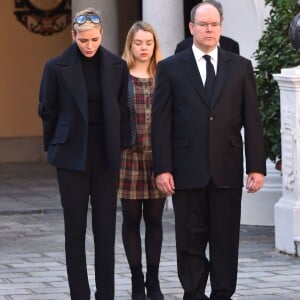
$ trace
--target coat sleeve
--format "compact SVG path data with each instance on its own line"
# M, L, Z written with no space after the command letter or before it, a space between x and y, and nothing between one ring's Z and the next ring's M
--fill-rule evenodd
M58 87L57 80L53 66L48 62L46 64L44 69L40 86L39 98L38 115L42 119L43 131L43 138L44 150L48 152L49 142L53 134L55 129L58 116Z
M259 109L257 96L256 91L256 87L254 75L252 66L249 60L247 67L247 74L244 85L243 96L243 104L242 108L245 142L246 173L257 172L266 175L266 159L264 145L264 141L262 124Z
M156 84L152 109L152 127L151 131L152 139L153 163L154 174L155 176L161 173L166 172L172 172L173 168L172 139L172 108L171 85L166 66L163 62L159 62L157 69Z

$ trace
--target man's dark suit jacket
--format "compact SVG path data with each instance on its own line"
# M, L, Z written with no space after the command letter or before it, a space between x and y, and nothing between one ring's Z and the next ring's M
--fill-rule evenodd
M221 36L220 39L219 44L220 42L220 47L225 50L238 54L239 54L239 44L234 40L230 38L225 36ZM178 43L175 50L175 54L188 48L192 46L193 42L193 37L189 37Z
M43 121L44 147L45 151L48 151L48 161L55 166L59 168L81 171L84 171L86 167L87 149L88 129L88 105L86 86L77 45L74 42L63 54L47 62L44 71L41 83L39 102L39 114ZM109 52L101 46L99 67L101 82L99 82L101 87L104 122L104 135L106 159L109 168L113 170L118 170L120 163L120 157L121 147L127 135L128 129L127 93L128 71L126 63L117 56Z
M155 175L165 172L171 172L174 177L176 189L196 189L204 187L211 178L216 186L222 188L239 188L243 186L243 141L240 128L244 127L245 143L246 173L257 172L265 174L265 164L264 141L253 72L251 61L243 57L218 48L218 62L215 86L211 106L209 104L192 49L192 47L162 61L158 64L152 116L152 140L154 171Z

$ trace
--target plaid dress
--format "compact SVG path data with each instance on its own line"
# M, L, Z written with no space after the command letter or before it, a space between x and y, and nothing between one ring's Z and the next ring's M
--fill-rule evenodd
M165 195L158 191L155 186L155 181L152 168L151 134L151 113L154 87L153 86L153 80L150 78L139 78L129 75L133 85L133 91L135 106L137 131L136 140L136 146L124 150L122 154L122 158L119 182L119 198L126 199L148 199L165 198Z

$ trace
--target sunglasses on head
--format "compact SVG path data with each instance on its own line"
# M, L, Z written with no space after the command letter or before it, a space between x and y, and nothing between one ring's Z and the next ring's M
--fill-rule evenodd
M73 23L76 24L76 23L80 25L83 24L89 20L90 21L95 24L99 24L101 23L101 19L100 16L99 16L95 14L92 14L88 15L80 15L74 18L74 19Z

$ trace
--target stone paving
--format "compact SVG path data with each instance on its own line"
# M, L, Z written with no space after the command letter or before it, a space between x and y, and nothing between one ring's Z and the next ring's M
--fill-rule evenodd
M64 252L63 222L55 176L55 170L45 164L1 164L0 169L0 300L15 300L52 299L58 300L69 299L65 265ZM300 300L300 258L279 253L274 249L274 228L267 226L248 226L242 225L241 234L238 281L237 290L233 298L235 300ZM182 299L182 290L177 277L174 232L174 217L171 209L166 209L163 216L164 228L164 236L160 272L161 286L167 300ZM120 234L122 215L118 208L117 217L116 254L116 299L129 300L131 287L130 276ZM93 243L90 223L90 219L87 234L87 252L89 276L92 290L94 290L93 255ZM206 292L209 293L209 285Z

